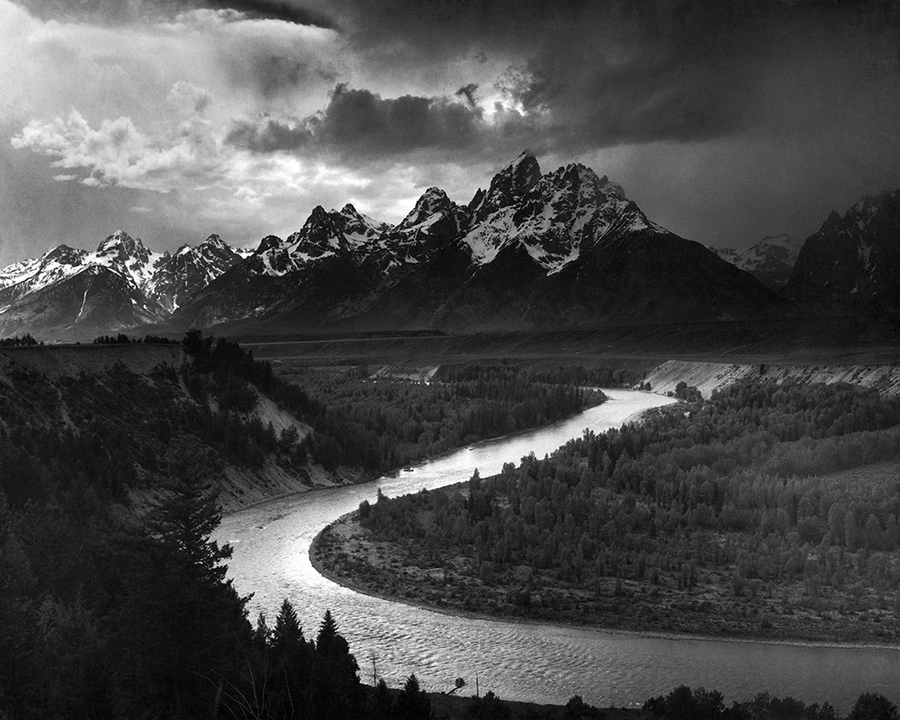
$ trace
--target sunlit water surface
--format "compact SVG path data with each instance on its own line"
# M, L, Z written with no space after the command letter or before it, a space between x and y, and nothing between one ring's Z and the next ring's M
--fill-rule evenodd
M229 572L240 594L254 594L248 606L253 620L261 609L273 620L284 597L292 600L308 636L314 636L326 608L331 608L359 663L362 677L371 681L374 657L378 675L395 687L414 672L427 690L449 690L457 677L465 678L474 692L476 676L482 692L490 688L503 699L563 704L575 693L594 705L633 705L683 684L721 690L728 702L750 698L762 690L779 697L788 695L810 702L829 702L845 714L860 691L878 691L897 701L900 696L900 651L650 637L621 633L456 617L371 597L346 589L322 577L311 565L308 554L311 541L324 526L357 507L364 498L374 502L379 488L391 497L467 480L477 467L482 477L498 473L505 462L516 462L533 451L540 458L589 428L599 431L618 426L641 411L672 401L654 394L610 389L608 403L546 428L472 446L404 472L366 484L302 493L270 501L224 517L215 539L234 546Z

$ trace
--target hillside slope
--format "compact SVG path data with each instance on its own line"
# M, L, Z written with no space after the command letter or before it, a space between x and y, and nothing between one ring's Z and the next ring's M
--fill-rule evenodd
M659 365L648 372L643 382L650 382L651 391L659 393L674 392L678 383L683 382L698 389L706 399L713 391L724 388L744 380L763 379L770 382L795 381L805 384L821 383L829 384L843 382L876 389L886 396L900 395L900 369L897 365L835 364L785 364L781 365L751 364L735 364L681 360L670 360Z
M188 458L200 459L209 472L208 481L220 490L219 501L223 510L232 511L274 495L356 479L351 473L329 473L306 456L310 426L259 389L238 367L204 367L180 345L136 344L0 348L0 482L0 489L13 507L33 500L48 500L58 493L87 492L121 505L126 512L138 512L166 488L174 467Z

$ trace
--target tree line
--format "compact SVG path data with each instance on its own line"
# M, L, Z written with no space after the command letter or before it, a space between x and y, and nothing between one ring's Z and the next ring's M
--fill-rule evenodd
M304 368L285 371L285 377L301 382L318 404L317 411L310 414L309 421L316 430L313 449L316 458L328 469L340 463L359 466L381 473L481 440L549 424L604 401L602 393L573 380L589 378L571 369L537 370L522 366L478 363L459 367L442 368L429 383L392 379L372 379L367 368L357 368L344 372L319 372Z

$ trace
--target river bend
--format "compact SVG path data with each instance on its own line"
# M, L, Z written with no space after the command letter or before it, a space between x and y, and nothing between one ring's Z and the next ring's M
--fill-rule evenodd
M481 687L509 700L564 703L575 693L594 705L632 705L682 684L720 690L729 702L747 699L764 690L775 696L792 696L807 702L829 702L845 714L861 690L881 692L896 702L900 697L900 651L868 648L826 647L642 636L618 632L465 618L447 615L359 594L323 578L309 563L309 544L320 530L367 499L374 502L379 488L390 497L467 480L477 467L482 477L498 473L505 462L516 462L533 451L540 458L589 428L599 432L619 425L643 411L672 401L654 394L609 389L609 402L549 427L471 446L404 472L365 484L300 493L272 500L224 517L214 539L234 546L228 572L240 594L254 593L249 605L252 621L261 609L272 622L284 597L291 599L308 636L314 636L325 609L331 608L359 663L363 679L371 683L373 659L379 676L396 688L413 672L427 690L450 690L456 677L464 677L474 692L476 676Z

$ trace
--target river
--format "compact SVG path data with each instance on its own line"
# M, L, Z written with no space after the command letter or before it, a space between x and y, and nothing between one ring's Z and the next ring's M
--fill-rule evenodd
M505 462L516 462L533 451L540 458L589 428L599 431L618 426L644 410L672 401L654 394L609 389L609 402L549 427L471 446L404 472L366 484L306 492L275 499L224 517L214 539L234 546L228 572L240 594L254 594L248 605L253 622L261 609L272 622L284 597L291 599L308 637L314 636L325 610L330 608L359 663L363 679L371 683L373 668L394 688L414 672L426 690L450 690L456 677L464 677L473 693L477 679L482 692L491 689L503 699L563 704L576 693L593 705L633 705L683 684L721 691L729 702L748 699L761 691L817 703L827 701L845 714L861 691L879 692L900 701L900 651L868 648L828 647L639 636L634 634L456 617L363 595L326 580L311 565L308 554L311 541L324 526L357 507L363 499L374 501L379 488L390 497L467 480L477 467L482 477L498 473Z

